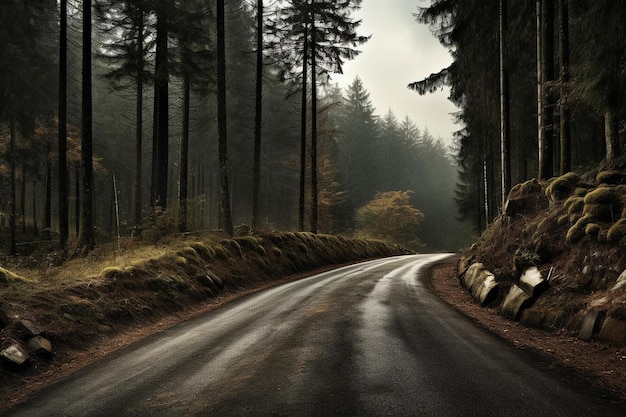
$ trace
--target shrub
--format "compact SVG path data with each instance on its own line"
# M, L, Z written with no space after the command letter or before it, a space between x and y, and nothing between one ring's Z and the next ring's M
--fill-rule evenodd
M423 245L418 237L418 229L424 217L423 213L410 204L411 191L391 191L376 194L375 198L357 211L356 219L357 229L360 234L371 238L394 242L418 251Z

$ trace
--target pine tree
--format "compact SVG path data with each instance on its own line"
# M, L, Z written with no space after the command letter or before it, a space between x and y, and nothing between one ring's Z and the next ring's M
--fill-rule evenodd
M95 248L94 207L93 153L92 80L91 58L92 54L92 26L91 22L92 10L91 0L83 1L83 36L82 57L83 61L82 70L82 113L81 168L82 187L81 200L81 221L77 247L77 251L91 251Z
M69 235L69 179L67 163L67 50L68 46L67 35L67 0L61 0L60 5L59 28L59 79L58 112L58 186L59 228L60 244L62 249L66 248ZM50 214L49 205L50 193L46 192L46 198L45 233L49 233L50 223ZM48 191L51 183L50 176L50 169L47 169L46 182L46 190Z
M282 7L277 14L276 21L271 24L272 32L280 39L278 55L281 68L288 79L300 81L303 91L306 87L307 79L303 75L306 71L297 72L301 63L304 69L310 62L311 92L311 204L310 227L313 232L317 229L317 145L317 77L322 74L341 73L345 60L355 58L359 53L357 47L365 43L370 37L356 34L360 21L353 19L351 15L360 8L361 0L343 0L339 1L317 0L295 0ZM301 189L301 201L304 193Z
M339 153L339 178L344 190L347 194L343 210L348 213L353 213L360 207L373 198L375 192L380 190L381 181L378 174L380 167L380 151L378 143L379 131L375 110L371 102L369 93L363 85L361 79L357 77L347 89L338 123L339 134L338 141ZM350 223L340 225L347 229L353 228L353 216L351 215L346 218Z
M192 90L205 95L214 84L214 49L211 43L208 20L213 16L203 3L196 0L188 0L180 3L179 16L177 30L177 38L179 55L174 72L179 73L183 80L183 98L182 121L178 210L179 208L178 227L181 232L187 231L188 210L187 206L188 188L189 148L190 126L190 111Z
M259 228L259 204L260 190L261 160L261 140L262 132L263 98L263 69L264 47L264 5L263 0L257 0L257 6L256 57L255 117L254 140L254 155L253 182L252 223L253 231Z
M47 21L43 16L55 6L48 2L43 4L33 1L20 1L8 0L0 4L0 122L9 126L9 150L8 155L10 170L10 205L9 221L11 254L16 254L16 191L17 147L18 134L23 139L30 138L36 126L38 118L49 112L51 107L50 98L55 96L49 91L53 75L49 68L55 68L44 46L48 29L45 25L36 23Z
M234 233L230 201L230 197L227 160L228 160L227 122L226 103L226 61L225 38L225 0L217 0L217 7L216 11L217 21L217 52L218 96L218 138L219 148L218 152L220 176L220 200L221 206L223 227L225 232L231 237Z

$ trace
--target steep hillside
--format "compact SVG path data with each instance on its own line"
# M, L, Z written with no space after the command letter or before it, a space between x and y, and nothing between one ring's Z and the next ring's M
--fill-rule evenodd
M578 174L571 173L543 182L533 180L518 185L511 190L502 214L473 246L464 253L459 265L458 275L479 302L497 307L499 313L530 326L556 331L565 330L584 339L595 339L623 345L626 340L626 172L604 171L591 178L581 178Z

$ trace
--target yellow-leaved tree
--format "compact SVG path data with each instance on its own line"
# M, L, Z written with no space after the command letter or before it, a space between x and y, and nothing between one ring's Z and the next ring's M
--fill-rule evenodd
M387 192L380 192L367 204L358 209L356 216L356 225L359 236L387 241L402 245L414 250L421 250L424 245L418 238L418 230L425 215L411 204L410 199L411 191L389 191Z

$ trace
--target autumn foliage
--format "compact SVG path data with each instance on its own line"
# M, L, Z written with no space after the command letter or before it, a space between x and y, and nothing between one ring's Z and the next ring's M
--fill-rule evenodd
M424 218L424 214L419 210L410 204L411 191L390 191L377 193L374 199L357 211L356 218L357 231L361 235L370 238L393 242L407 247L414 250L420 250L424 244L418 239L418 232L420 225Z

